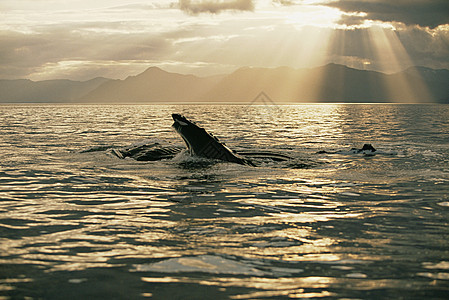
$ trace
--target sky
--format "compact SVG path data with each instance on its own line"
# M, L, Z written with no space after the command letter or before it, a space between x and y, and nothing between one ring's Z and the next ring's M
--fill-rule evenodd
M151 66L156 66L168 71L201 76L230 73L243 66L308 68L333 63L345 64L350 67L391 73L400 71L414 65L438 69L442 68L449 69L449 0L200 0L0 0L0 79L26 78L33 80L43 80L61 78L76 80L86 80L100 76L117 79L139 74Z

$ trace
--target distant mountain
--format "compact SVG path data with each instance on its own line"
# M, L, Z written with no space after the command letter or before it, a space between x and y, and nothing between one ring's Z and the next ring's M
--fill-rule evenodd
M206 94L205 98L220 101L250 101L262 90L274 101L285 102L345 102L356 103L379 102L449 102L449 70L435 70L423 68L411 69L399 73L388 75L380 72L359 70L336 64L329 64L321 67L308 69L293 69L285 67L273 69L259 68L242 68L226 77Z
M74 102L79 101L80 98L98 87L109 80L109 79L99 77L88 81L80 82L82 81L61 80L33 81L24 79L14 80L0 80L0 103L42 102Z
M449 103L449 70L437 70L421 67L410 68L396 74L388 74L372 71L359 70L336 64L329 64L321 67L306 69L294 69L286 67L274 68L255 68L247 67L239 69L229 75L202 77L167 72L153 66L137 76L131 76L123 80L113 80L99 78L84 82L61 80L35 82L28 80L0 80L0 102L95 102L108 103L119 102L123 103L146 102L250 102L263 92L275 102L345 102L356 103L379 102L430 102Z
M206 98L221 101L247 101L253 99L260 91L264 91L273 101L286 102L350 102L383 101L385 96L379 93L379 90L373 87L377 86L384 74L370 71L363 71L352 69L340 65L330 64L325 66L311 69L294 69L283 67L274 69L258 68L242 68L231 74L224 79L207 93Z
M223 78L219 76L214 76L203 78L192 75L185 75L167 72L156 67L152 67L137 76L131 76L123 80L115 80L106 82L93 91L82 97L81 101L94 102L167 102L200 101L201 96L205 90L215 85Z
M416 81L416 77L422 80L426 85L428 90L431 94L434 100L441 103L449 103L449 70L445 69L432 69L424 67L412 67L398 74L400 75L407 74L407 75L415 78L414 80ZM418 86L420 85L418 82Z

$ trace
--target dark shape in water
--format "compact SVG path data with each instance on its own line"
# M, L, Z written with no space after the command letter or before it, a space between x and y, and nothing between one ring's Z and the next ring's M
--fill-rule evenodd
M373 156L377 150L370 144L364 144L362 148L360 149L356 148L352 148L348 151L328 151L326 150L318 151L317 154L348 154L346 153L353 154L363 154L367 156Z
M284 161L292 160L292 158L282 154L263 151L255 151L245 150L236 152L230 149L211 134L194 123L188 120L183 116L179 114L173 114L174 125L172 125L186 143L190 155L212 159L216 159L250 166L255 166L254 162L246 157L254 158L255 160ZM164 146L156 142L134 146L126 148L114 149L109 148L113 154L122 159L129 157L139 161L155 161L163 159L170 159L174 157L179 153L185 149L185 147L175 146ZM98 151L96 148L89 151Z
M141 161L155 161L163 159L169 159L174 157L180 152L185 149L184 147L174 146L162 146L158 143L152 143L121 149L112 149L112 153L123 160L126 157L130 157L136 160Z
M243 150L234 151L234 152L245 157L249 157L262 160L266 159L279 162L291 160L294 159L291 157L286 155L264 151L257 151Z
M360 149L353 148L352 150L358 151L358 153L365 151L366 151L376 152L376 149L370 144L364 144L362 148Z
M185 142L191 155L194 155L207 158L223 160L224 161L236 163L244 165L254 166L254 164L249 160L241 156L227 147L224 143L220 142L217 138L207 132L205 129L198 126L194 123L188 120L183 116L179 114L172 114L174 124L172 125Z

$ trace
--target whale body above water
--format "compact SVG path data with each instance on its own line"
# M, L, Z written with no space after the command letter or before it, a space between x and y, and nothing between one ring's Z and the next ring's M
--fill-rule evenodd
M253 160L285 161L292 160L292 157L282 154L265 151L240 150L236 151L232 150L210 133L185 117L179 114L171 114L174 121L172 126L179 135L180 135L188 148L177 145L163 145L158 142L145 143L117 149L111 149L111 152L116 156L122 159L129 157L139 161L154 161L173 158L182 151L186 151L192 156L194 156L251 166L255 166Z
M184 141L187 148L177 145L163 145L158 142L145 143L124 148L114 149L110 151L116 156L122 159L129 157L139 161L154 161L173 158L184 150L192 156L200 157L251 166L256 166L256 162L269 160L278 162L294 160L292 157L278 153L274 153L269 151L247 150L241 150L237 151L231 150L228 146L221 142L213 135L195 123L189 120L184 116L180 114L171 114L174 122L172 126ZM377 150L370 144L364 144L361 149L353 148L348 151L333 151L323 150L316 153L318 154L362 154L367 156L371 156L375 155Z

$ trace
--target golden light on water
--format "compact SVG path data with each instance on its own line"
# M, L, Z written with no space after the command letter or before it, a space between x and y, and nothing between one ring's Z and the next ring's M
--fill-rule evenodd
M360 298L378 292L393 294L441 291L448 276L449 263L445 260L446 240L444 186L447 180L443 169L447 144L441 134L447 126L447 108L434 105L311 105L279 105L277 115L267 119L270 107L235 105L88 105L5 106L4 115L10 124L3 128L7 169L0 174L4 196L1 227L6 234L0 245L5 276L0 281L0 292L10 289L14 293L48 296L47 284L60 283L51 295L57 297L61 290L82 299L88 294L100 297L118 292L125 296L165 298L175 295L211 295L217 298L243 299L254 298ZM146 162L111 157L107 151L79 152L85 147L102 145L125 146L148 137L166 144L178 143L180 139L164 129L170 127L170 111L181 111L193 115L198 123L224 137L232 149L237 145L256 150L269 148L295 157L286 164L271 162L255 167L219 162L206 165L186 165L193 160L169 160ZM380 151L374 157L344 152L352 146L361 146L366 140ZM341 152L318 154L325 149Z
M197 283L206 286L220 286L226 288L239 287L253 289L260 289L256 292L244 293L230 296L231 299L243 299L265 297L276 297L287 296L290 298L301 298L299 299L314 298L329 297L335 294L328 291L314 292L306 292L306 288L325 289L338 282L335 278L329 277L314 277L272 278L253 277L244 279L235 277L217 277L204 280L190 277L185 277L166 277L162 278L142 277L141 280L147 283L157 283L161 282L168 283Z

